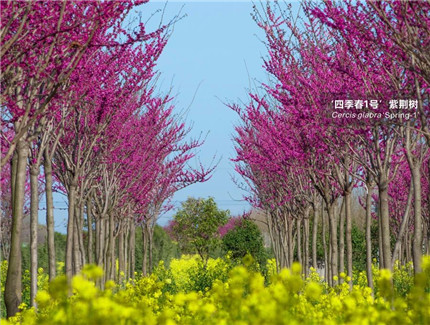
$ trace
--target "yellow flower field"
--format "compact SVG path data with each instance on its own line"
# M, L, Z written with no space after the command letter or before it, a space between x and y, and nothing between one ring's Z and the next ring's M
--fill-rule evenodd
M300 265L295 263L291 269L284 269L278 274L272 269L267 280L250 262L234 266L229 259L210 259L205 266L197 256L186 256L173 261L168 269L161 263L150 276L129 280L122 284L106 283L104 290L99 289L94 282L103 274L97 266L87 265L80 275L74 277L71 283L74 295L70 296L66 277L60 276L50 284L49 289L40 291L37 297L38 309L27 309L8 321L2 320L2 324L163 324L367 324L430 324L430 257L425 257L423 263L423 272L415 277L414 282L406 293L403 284L413 280L405 268L395 268L394 276L387 270L375 270L375 293L365 285L366 281L364 273L358 276L351 292L346 282L331 288L312 270L309 278L303 279ZM201 286L197 278L203 274L206 278L206 287ZM347 280L345 274L340 274L340 278Z

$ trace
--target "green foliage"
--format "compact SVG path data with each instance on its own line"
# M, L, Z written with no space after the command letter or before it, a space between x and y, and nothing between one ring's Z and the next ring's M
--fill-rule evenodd
M164 261L167 267L173 258L179 258L180 254L178 247L178 245L174 243L162 227L157 224L154 229L153 242L154 240L153 247L153 255L154 265L158 265L160 261Z
M351 233L352 245L352 252L353 268L362 271L366 271L366 250L365 233L359 229L356 225L353 225Z
M222 239L222 246L224 251L231 254L231 258L236 259L243 259L248 253L252 256L262 268L265 268L268 256L264 246L263 238L261 232L256 224L250 220L244 219L236 226L225 234Z
M177 236L182 253L192 253L196 252L201 256L203 260L207 260L210 252L220 245L220 240L217 234L218 228L226 223L229 217L229 210L219 210L213 198L203 199L188 198L182 205L182 208L175 214L174 219L175 223L173 227L173 231Z
M319 218L319 222L317 224L317 261L319 262L323 262L324 260L324 253L323 238L322 223L321 218ZM310 234L312 234L314 224L312 218L310 222L311 228ZM310 243L310 246L309 251L311 252L312 247L312 243ZM328 238L328 236L327 238L328 233L326 230L326 242Z
M365 231L360 229L357 225L353 224L351 234L352 244L353 254L352 252L353 264L353 268L356 272L360 272L366 270L366 250ZM376 221L373 221L371 227L372 249L372 258L377 260L379 247L378 244L378 225ZM317 261L324 261L324 254L322 237L322 227L321 222L318 225L318 229L317 233L318 237L317 242ZM327 249L329 249L329 232L327 228L326 233L326 237ZM311 251L312 247L309 247L309 251Z
M162 261L168 266L171 259L176 258L180 256L178 245L174 242L171 239L162 227L158 225L155 225L153 239L153 266L158 265L159 262ZM135 237L135 254L136 270L140 273L142 269L143 251L143 245L142 232L139 227L138 229L137 227Z
M66 235L56 232L54 234L55 251L56 257L56 261L65 262L66 242ZM48 270L49 261L48 260L48 252L47 243L42 243L44 244L39 244L38 249L38 267L45 269L43 270ZM25 270L30 268L30 246L26 244L22 248L22 269Z

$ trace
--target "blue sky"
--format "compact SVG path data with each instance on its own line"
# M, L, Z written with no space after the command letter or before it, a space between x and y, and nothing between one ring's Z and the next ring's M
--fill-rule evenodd
M262 41L264 36L251 17L253 4L249 1L226 2L190 1L186 2L170 1L164 10L163 21L167 22L179 13L185 17L175 24L173 33L157 64L160 73L159 90L165 93L171 89L174 96L177 112L187 111L186 119L189 125L194 125L190 136L195 137L201 134L207 139L197 154L201 162L208 165L212 162L215 154L219 163L211 179L205 183L193 185L178 192L173 199L175 208L180 207L180 203L190 197L213 197L221 209L229 209L233 215L241 213L251 208L243 199L244 192L237 187L232 178L235 174L233 164L230 160L234 155L232 137L234 133L234 125L238 123L238 117L222 102L245 102L247 98L247 89L267 80L263 67L263 57L267 53ZM152 1L140 7L139 12L133 14L135 18L141 15L144 21L154 13L148 24L149 31L155 29L161 21L161 11L165 6L165 1ZM54 199L57 231L65 232L67 213L66 198L57 194ZM175 209L161 217L159 223L163 225L172 217ZM44 211L40 212L40 222L45 223Z
M236 114L222 102L238 102L247 98L247 90L254 79L265 81L262 58L265 52L265 47L261 40L263 35L251 17L252 9L252 2L169 2L164 15L165 22L181 11L186 16L175 24L173 33L158 63L162 83L161 90L168 90L172 84L178 110L188 109L187 121L193 125L192 135L197 136L201 133L206 137L206 141L198 153L199 159L205 164L210 164L215 154L220 161L211 179L204 183L193 185L178 192L173 199L176 207L189 196L198 197L214 197L220 209L229 209L232 214L239 214L250 208L243 198L243 193L232 180L234 173L233 163L229 160L234 156L232 137L234 132L234 126L238 121ZM150 3L144 6L151 12L164 7L164 2ZM163 225L176 211L170 211L159 220ZM159 22L158 15L152 19Z

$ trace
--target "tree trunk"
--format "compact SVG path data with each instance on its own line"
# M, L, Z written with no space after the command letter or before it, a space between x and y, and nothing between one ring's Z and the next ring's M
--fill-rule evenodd
M75 231L74 232L75 224L74 218L75 216L74 210L76 197L76 182L72 182L69 188L68 195L68 218L67 231L66 246L65 267L67 279L70 281L73 275L73 242Z
M416 274L421 272L422 252L423 233L422 224L422 213L421 206L422 202L421 194L422 196L421 179L420 164L416 163L411 170L413 180L414 196L414 233L412 247L414 271L415 275Z
M47 234L48 256L49 280L52 281L56 276L56 264L55 243L54 216L53 195L52 188L53 184L52 175L52 162L48 154L47 149L45 149L44 154L44 162L45 184L46 206L46 218Z
M279 250L281 255L280 264L280 269L290 267L291 263L290 256L291 247L293 246L291 240L291 236L289 230L290 229L289 224L288 216L285 214L283 214L283 222L279 223L275 222L276 232L276 237L278 238L279 246Z
M103 218L99 216L99 217L95 218L95 229L96 233L95 240L95 260L98 266L102 268L104 272L103 277L98 280L97 284L99 288L103 288L104 283L106 278L106 270L104 250L105 238L105 231L104 220Z
M114 218L113 213L110 213L109 218L109 244L108 257L110 266L109 271L109 277L108 279L110 280L114 279L116 263L115 262L115 250L114 229L115 226L114 223Z
M109 281L109 267L110 260L108 256L109 242L109 219L108 217L100 219L102 220L101 221L102 229L101 227L102 236L104 236L100 238L101 244L100 246L102 250L101 253L101 260L102 262L101 267L102 265L104 271L102 281L102 286L108 279Z
M428 208L427 214L428 212L427 224L426 228L427 232L427 248L426 255L430 255L430 214L430 189L428 190L427 205L427 210ZM428 159L427 175L430 175L430 159ZM428 145L430 146L430 140L426 140L428 141ZM430 185L428 185L429 186L430 188Z
M409 231L407 232L405 248L406 250L406 263L410 262L411 260L411 246L410 233Z
M425 255L429 255L430 249L430 245L429 238L430 240L429 228L429 224L427 221L427 224L423 225L423 230L424 246L424 253Z
M10 164L11 164L10 168L11 176L11 184L10 182L11 189L10 187L11 193L11 209L13 214L14 204L15 193L17 173L18 167L18 155L17 151L15 151L12 157Z
M391 252L390 235L389 216L388 193L388 181L386 175L381 174L378 185L379 190L380 210L381 225L382 245L384 266L383 267L388 269L392 271L391 264Z
M146 229L145 225L142 225L141 230L142 228L142 239L143 245L142 268L142 272L145 277L147 274L147 266L148 248L148 237L146 233Z
M412 201L413 193L413 179L411 179L407 202L400 227L397 237L392 257L392 260L391 264L393 269L395 264L396 259L399 259L400 257L399 255L401 251L401 244L403 241L404 235L408 225L409 221L410 210Z
M404 246L405 240L405 236L403 236L403 240L401 242L399 246L399 255L398 259L400 264L403 265L404 265L405 261L405 253L406 255L405 248L405 244Z
M304 248L303 252L304 258L304 273L305 277L307 277L309 273L309 221L310 207L311 206L307 207L305 211L304 226L304 240L303 244Z
M74 218L73 240L73 258L74 274L78 274L80 271L82 266L81 263L81 259L79 237L80 232L79 211L78 205L75 202L75 206L74 213L75 211Z
M15 189L18 160L18 156L16 150L15 150L10 161L10 174L11 172L10 179L10 190L11 196L10 209L13 216L14 200L14 193ZM3 255L1 257L6 260L6 259L9 260L10 252L11 238L9 238L7 245L2 245L2 251ZM6 229L2 228L0 230L0 236L2 236L2 239L5 234ZM13 229L9 229L10 232Z
M335 209L335 203L332 203L327 209L329 221L330 238L331 264L331 273L332 284L333 286L337 284L337 281L334 280L333 277L338 275L338 252L337 229L337 223Z
M91 195L89 195L87 199L87 218L88 232L87 253L88 257L88 261L90 264L94 263L93 241L93 227L92 208L92 204Z
M317 210L317 206L315 201L314 208L314 212L312 230L312 265L316 270L318 266L317 263L317 245L318 225L318 217L319 213Z
M294 261L294 247L293 228L293 221L291 217L289 216L287 217L288 223L287 222L288 232L288 263L287 267L291 267Z
M326 231L326 225L324 215L324 200L322 200L321 205L322 228L322 238L323 244L324 260L324 264L325 278L328 283L330 283L329 274L328 251L327 253Z
M30 187L31 191L30 212L30 305L36 307L35 299L37 292L38 259L38 215L39 203L38 178L40 171L39 166L33 165L30 168Z
M118 275L119 283L122 283L123 279L124 281L125 274L125 270L124 249L125 249L124 244L124 229L122 230L120 230L118 237L118 254L119 266Z
M301 231L301 227L302 221L300 217L296 220L296 224L297 242L297 255L298 261L302 267L303 269L303 264L302 249L302 245L301 241L302 241Z
M328 246L327 248L328 252L328 267L327 271L328 277L328 281L327 281L330 286L333 286L333 273L332 254L331 244L330 242L332 234L331 235L330 227L330 223L328 219L328 214L327 216L327 222L328 230L327 234L328 236L327 240Z
M101 240L102 241L102 245L101 246L103 250L102 251L102 255L101 253L104 269L104 275L103 282L106 282L109 278L109 273L110 261L108 252L109 248L109 239L110 229L109 225L110 225L108 216L106 216L106 217L102 219L102 231L103 236Z
M344 272L345 268L345 199L346 201L345 196L342 201L342 202L339 215L339 272ZM342 278L340 281L343 282Z
M351 201L352 195L350 191L346 191L345 194L345 211L346 231L347 265L347 272L348 276L352 279L349 281L350 289L352 289L353 263L352 254L353 256L352 243L352 220Z
M103 268L103 249L104 237L103 224L103 220L101 217L97 217L95 221L95 227L96 233L95 242L96 258L96 264Z
M15 183L13 185L12 198L12 218L11 241L7 274L5 285L4 299L7 311L7 317L13 316L18 312L18 308L21 303L22 282L21 239L22 222L24 215L24 203L26 175L26 170L28 151L28 144L26 141L20 140L17 147L17 160L11 160L17 164L16 169L13 165L12 172L16 171L16 176L10 179L15 179Z
M379 261L379 265L380 269L384 268L383 248L382 231L381 221L380 210L380 201L378 204L378 216L377 214L378 222L378 243Z
M129 243L128 239L130 230L130 223L128 218L127 220L124 229L124 238L123 236L124 244L124 276L126 280L130 279L129 270Z
M129 266L130 278L134 279L135 277L135 225L133 220L130 220L130 225L129 244Z
M372 250L371 231L372 217L371 215L373 185L372 181L367 183L366 206L366 229L365 233L366 241L366 270L368 286L373 289L373 283L372 262Z
M82 202L78 210L78 214L79 218L78 217L79 222L78 233L79 244L80 258L80 266L79 270L81 270L84 265L86 264L86 254L85 249L83 232L84 228L84 205Z
M279 272L280 270L280 263L281 259L279 241L279 236L275 234L275 231L274 226L272 222L272 217L270 213L266 212L265 214L268 227L269 235L271 240L272 250L273 250L276 262L276 271Z
M148 269L150 274L151 272L152 274L153 266L153 237L154 227L148 225L149 229L148 230L148 247L149 253L148 251L149 257L149 261L148 259L149 264Z

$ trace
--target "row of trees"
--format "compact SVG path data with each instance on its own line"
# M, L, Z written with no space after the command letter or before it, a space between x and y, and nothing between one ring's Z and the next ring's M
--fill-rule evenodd
M160 261L164 261L164 265L168 265L173 258L179 258L180 256L177 245L173 242L160 225L155 225L153 235L153 257L154 265L158 265ZM48 252L46 242L46 229L44 225L39 225L39 232L43 235L39 237L38 252L38 264L39 268L38 283L40 287L46 288L46 282L50 277L45 271L49 269ZM22 286L22 301L26 306L30 306L30 279L29 275L30 265L30 256L29 239L24 236L22 250L22 267L23 271ZM57 265L57 275L64 275L64 266L66 247L66 235L55 231L55 245ZM141 273L143 268L143 236L141 230L135 233L135 267L137 273ZM1 262L0 283L4 289L6 274L4 266L7 267L7 260ZM4 304L4 300L0 298L0 318L7 318L7 312ZM83 240L86 249L87 240Z
M241 123L235 128L236 170L243 178L250 192L248 199L253 205L267 211L267 218L278 267L290 266L296 254L306 272L310 265L317 267L317 236L319 223L323 228L323 240L326 275L330 284L335 284L334 276L346 270L348 275L352 276L352 200L359 199L366 212L367 281L372 288L371 221L377 220L379 233L378 240L378 260L381 268L392 269L395 261L412 259L415 272L420 272L422 253L430 250L430 202L429 179L430 158L429 151L430 137L429 80L430 64L430 2L389 1L337 2L328 0L323 3L303 2L302 7L305 17L275 2L255 11L254 20L265 31L268 56L264 61L264 67L269 76L269 82L250 94L250 100L245 106L229 105L240 115Z
M34 305L37 288L37 233L40 196L45 192L49 266L49 276L51 280L55 277L56 263L54 240L54 216L53 191L67 195L68 207L65 272L69 280L86 263L97 263L105 269L104 281L115 278L120 274L133 278L135 265L135 230L141 225L144 237L144 273L151 248L155 223L159 215L171 207L169 200L176 191L193 183L205 181L211 173L211 168L190 168L187 164L194 156L194 149L203 144L199 139L184 141L190 129L173 112L172 97L156 94L156 74L155 65L168 39L174 20L150 32L142 22L131 22L132 29L124 26L131 20L129 14L147 1L138 0L120 1L64 1L12 2L2 3L1 20L1 85L2 131L1 143L2 235L2 250L9 262L4 296L8 317L16 313L21 302L21 243L22 221L26 214L30 214L31 242L31 304ZM116 258L119 262L119 273L115 267Z

